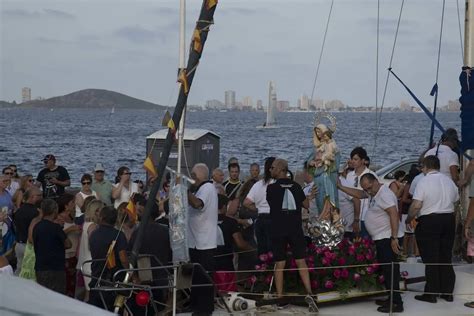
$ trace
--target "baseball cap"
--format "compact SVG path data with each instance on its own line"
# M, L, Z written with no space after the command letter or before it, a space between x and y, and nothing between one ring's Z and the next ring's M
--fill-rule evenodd
M45 156L42 161L45 162L49 161L50 160L56 161L56 159L54 155L50 154L49 154Z
M103 165L101 164L103 163L96 163L95 166L94 170L95 172L100 171L105 171L105 169Z

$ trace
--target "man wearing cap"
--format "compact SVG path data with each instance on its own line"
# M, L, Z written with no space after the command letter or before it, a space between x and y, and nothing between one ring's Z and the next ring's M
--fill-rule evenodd
M44 198L50 198L54 199L62 195L65 191L65 187L70 186L70 177L66 168L56 165L56 160L55 155L49 154L44 157L43 162L46 166L39 173L36 180L42 185L43 195Z
M98 193L99 199L107 205L112 205L112 190L113 186L111 182L105 179L104 174L105 176L105 169L102 163L96 163L94 170L94 178L92 186L92 190Z

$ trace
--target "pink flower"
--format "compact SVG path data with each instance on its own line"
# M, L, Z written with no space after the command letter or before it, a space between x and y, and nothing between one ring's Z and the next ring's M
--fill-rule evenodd
M346 264L346 259L344 257L340 257L338 260L338 265L343 266Z
M322 248L316 248L315 250L317 254L321 254L323 252Z
M361 275L359 273L355 273L353 276L354 281L356 281L356 282L360 280L361 279Z
M325 251L324 253L324 257L330 259L331 259L332 255L330 251Z
M354 255L356 251L356 249L355 245L350 245L348 249L349 256L350 255Z
M270 262L273 258L273 252L269 251L267 254L268 258L269 261L270 259Z
M373 257L371 253L367 253L369 254L365 254L367 255L365 256L368 261L369 259L369 261L373 259Z
M316 245L314 243L310 243L308 246L309 249L314 251L315 250L317 249Z
M356 260L359 262L363 262L365 260L365 256L359 254L359 255L356 256Z
M329 266L330 264L330 260L327 258L323 258L322 260L322 264L325 266Z
M272 280L272 275L270 274L271 275L267 275L264 280L265 284L270 284Z
M317 280L312 280L311 283L311 288L313 289L317 289L319 286L319 284Z
M409 273L406 271L402 271L401 274L401 276L405 278L408 277Z
M314 263L314 257L313 256L309 256L307 259L309 263Z
M268 255L266 254L261 254L259 257L260 261L265 262L268 260Z
M257 277L254 275L250 277L249 280L250 283L253 284L257 281Z
M374 273L375 272L373 267L369 266L366 268L367 273L370 275Z
M345 279L347 279L349 276L349 271L347 269L343 269L341 272L341 277Z
M261 270L263 270L263 271L267 269L267 263L266 265L265 263L261 265Z
M335 271L334 269L333 276L337 279L339 279L341 276L341 270L337 269Z
M308 262L307 266L308 266L309 269L313 269L314 267L314 262Z
M261 265L255 265L255 270L261 270Z
M379 283L383 284L385 280L383 275L380 275L378 278Z
M369 265L373 268L374 271L377 271L379 267L379 264L378 263L374 263L374 264Z
M331 280L327 280L325 283L325 288L330 289L332 289L334 286L334 284Z

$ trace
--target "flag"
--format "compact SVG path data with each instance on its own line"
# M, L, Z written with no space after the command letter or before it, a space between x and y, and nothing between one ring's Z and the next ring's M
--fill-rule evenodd
M202 51L202 44L200 35L200 31L197 29L195 29L193 35L193 47L196 52L201 53Z
M108 269L112 269L116 267L115 253L114 250L115 245L116 241L114 240L113 240L108 249L106 261L106 266Z
M209 10L215 6L217 5L218 1L219 0L207 0L207 9Z
M189 91L189 86L186 71L186 69L182 69L180 72L178 79L178 83L179 81L181 83L184 90L185 95L188 95Z
M157 176L157 172L152 160L149 155L145 160L143 164L145 170L149 172L153 177L155 177Z
M133 199L131 198L128 203L126 209L125 209L127 213L130 217L132 221L137 221L138 218L136 208L134 202L133 204Z
M176 127L173 120L171 119L170 119L167 124L167 127L173 131L177 130L176 129Z

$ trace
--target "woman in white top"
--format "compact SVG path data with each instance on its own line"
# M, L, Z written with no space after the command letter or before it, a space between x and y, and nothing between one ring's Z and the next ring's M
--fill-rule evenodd
M91 189L92 181L92 176L89 174L84 174L81 178L81 182L82 186L80 191L76 194L75 203L76 204L75 209L75 216L76 218L81 216L82 214L82 208L84 204L84 201L87 197L92 196L98 198L98 196L96 192Z
M97 228L98 219L97 216L99 212L105 205L102 201L98 200L94 200L88 204L84 214L84 223L82 229L78 251L78 259L76 268L80 271L81 267L83 272L88 275L91 275L91 264L89 263L84 264L85 261L93 259L92 258L89 246L89 237L93 231ZM84 301L88 301L89 287L90 277L82 275L84 281L84 285L86 290Z
M117 173L116 182L112 190L112 197L114 200L114 207L117 209L121 203L129 201L133 193L138 193L139 191L137 183L133 183L131 179L131 173L128 167L123 166L118 169Z

